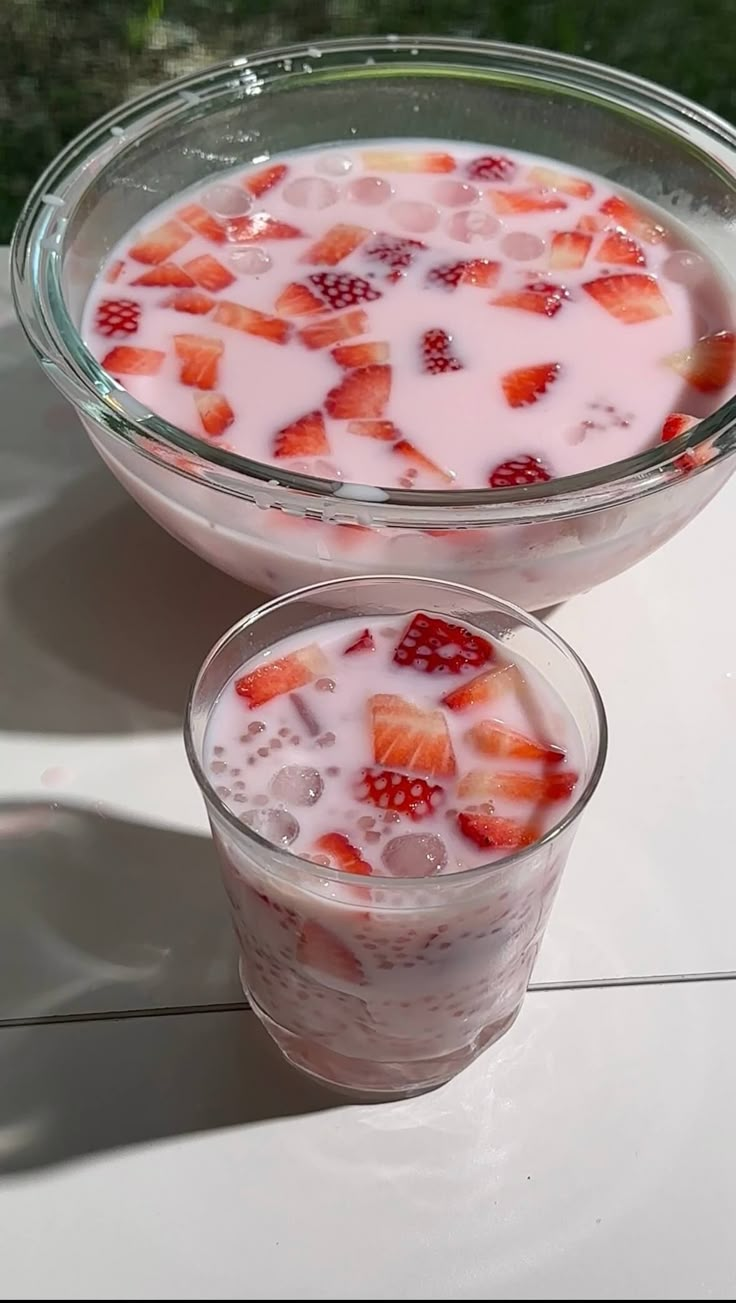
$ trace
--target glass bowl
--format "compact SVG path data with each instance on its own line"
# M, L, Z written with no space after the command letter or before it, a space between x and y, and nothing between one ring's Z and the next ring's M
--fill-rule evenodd
M62 152L41 178L21 214L12 249L13 288L19 317L47 374L75 406L96 449L129 493L168 531L217 567L270 593L359 573L423 573L476 585L535 610L608 579L651 552L695 516L732 474L736 436L736 400L732 399L680 438L604 468L521 489L431 492L344 484L276 468L204 443L148 411L103 370L83 344L78 329L86 294L103 259L125 232L157 205L216 172L296 147L380 137L439 136L540 153L594 171L656 203L708 247L730 275L736 265L736 133L725 121L661 87L583 60L527 48L465 40L374 38L345 40L243 56L154 90L98 121Z

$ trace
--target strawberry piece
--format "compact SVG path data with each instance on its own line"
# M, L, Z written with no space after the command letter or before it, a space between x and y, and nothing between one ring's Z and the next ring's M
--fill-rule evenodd
M624 273L601 277L582 285L583 290L590 296L608 313L624 324L638 324L670 313L670 307L662 293L655 277L637 273Z
M598 249L596 256L598 262L631 266L646 266L647 262L646 256L640 244L624 231L620 230L608 232Z
M531 845L536 839L536 834L532 829L515 820L491 815L483 812L469 811L460 811L457 816L457 822L461 833L469 840L482 849L493 849L516 850Z
M486 259L473 259L466 262L460 284L483 288L491 288L495 286L502 265L498 262Z
M236 243L246 243L263 241L301 238L305 233L293 225L278 219L265 212L258 212L228 219L226 231L227 239Z
M510 801L555 802L567 799L572 793L578 781L578 774L573 771L559 771L538 775L512 771L504 773L474 770L464 776L458 785L457 793L459 798L484 800L499 797Z
M447 153L439 152L414 152L399 150L392 151L376 150L363 151L361 157L365 169L370 172L431 173L447 173L455 170L456 164L455 159Z
M420 612L413 616L394 651L393 660L398 667L412 668L425 673L460 674L466 669L477 669L492 660L495 655L493 645L479 635L462 626L438 617Z
M550 744L542 743L522 733L508 728L500 722L493 720L484 720L467 730L466 739L478 750L488 756L559 763L565 760L566 752L563 748Z
M370 230L360 226L341 223L334 226L309 248L299 261L315 264L336 265L352 253L363 243L370 234Z
M343 655L348 655L358 652L375 651L375 642L373 636L368 628L365 628L355 640L343 651Z
M361 303L373 301L381 297L381 293L369 281L346 272L320 272L311 274L308 278L310 284L316 291L318 296L333 310L339 310L355 306Z
M297 940L296 951L296 958L299 963L314 970L322 975L346 984L362 984L366 979L361 965L356 956L340 938L316 921L308 920L304 924Z
M258 198L281 182L287 174L288 168L283 164L274 164L242 179L242 186L253 196Z
M102 367L114 375L156 375L160 369L165 356L164 351L121 345L115 347L103 358L101 363Z
M202 425L206 433L212 437L219 437L233 423L235 418L234 413L227 399L221 393L211 392L202 392L194 395L195 402Z
M364 769L356 788L356 799L370 803L380 809L391 810L416 822L432 814L445 795L441 786L429 784L424 778L407 776L391 770L378 770Z
M299 338L309 349L320 349L365 333L368 326L368 317L363 310L355 310L339 316L331 315L317 322L311 323L299 331Z
M514 408L533 404L545 393L547 389L560 375L561 368L559 363L548 363L519 368L504 374L501 379L501 384L507 403Z
M554 169L542 166L531 167L526 179L534 186L550 190L556 190L575 198L584 199L590 199L594 193L594 187L590 182L578 176L558 171Z
M529 189L530 190L497 190L488 192L490 200L496 212L501 215L526 214L537 212L560 210L568 207L567 200L558 194Z
M171 220L147 233L128 251L130 257L143 264L158 264L166 261L192 238L190 232L177 221Z
M394 445L392 452L402 457L414 466L432 476L441 479L450 484L454 477L451 473L437 464L423 453L412 443L401 437Z
M479 705L486 705L509 692L518 693L522 681L520 673L514 664L498 664L452 690L442 698L442 704L454 711L463 711Z
M644 213L637 209L619 196L613 196L600 205L600 212L610 219L617 226L621 227L630 234L646 243L656 244L666 239L666 232L664 228Z
M212 255L204 254L193 259L184 264L184 269L201 288L212 292L216 292L225 288L234 283L235 279L234 275L229 271Z
M377 261L387 268L387 279L397 281L411 265L418 252L425 250L427 246L418 240L386 233L379 231L363 250L364 256L373 261Z
M388 362L390 354L390 347L387 341L380 342L370 342L338 346L332 352L332 356L339 365L346 369L372 365L381 365Z
M327 659L317 643L304 648L259 666L254 670L236 680L235 687L237 695L243 698L251 709L264 704L277 696L292 692L306 685L328 669Z
M292 282L285 287L278 296L275 306L277 313L286 316L312 315L326 312L326 308L322 302L308 287L297 282Z
M193 286L194 282L190 275L173 262L163 262L153 267L131 283L136 286L155 287L188 288Z
M110 264L104 276L106 283L114 283L119 279L125 264L123 259L117 259Z
M721 331L714 334L702 337L690 348L676 352L663 359L664 363L684 378L690 386L704 393L715 392L728 384L733 375L736 362L736 334L729 331Z
M698 424L698 420L690 415L678 413L674 413L666 418L661 431L661 442L669 442ZM701 447L685 453L678 457L674 463L684 472L689 472L704 464L710 459L712 451L709 447Z
M474 159L469 162L466 169L466 175L472 180L512 182L518 170L517 164L511 159L503 155L485 155Z
M368 699L374 759L377 764L397 767L431 775L450 775L456 772L455 758L444 712L420 707L396 694L377 694Z
M428 270L425 283L429 286L452 290L456 289L462 282L467 263L465 260L457 260L439 265Z
M554 234L551 242L549 266L554 270L577 269L583 265L588 255L592 242L592 236L575 229L574 231L559 231Z
M554 317L563 305L564 300L569 299L570 295L566 288L554 283L541 280L526 283L519 291L508 291L492 300L493 305L518 309L544 315Z
M118 299L116 300L103 300L98 304L95 314L95 328L101 334L109 338L119 338L136 333L140 322L141 308L137 302L129 299Z
M205 390L210 390L216 387L218 375L218 363L224 349L220 339L192 334L174 335L174 342L176 354L183 364L180 373L180 383Z
M278 431L274 437L273 456L280 458L295 458L322 455L330 452L330 446L326 434L324 420L321 411L316 410L306 414Z
M349 422L347 426L348 433L371 438L387 442L393 442L400 438L400 432L393 422L386 420L360 420Z
M341 383L329 391L326 397L325 406L329 415L335 419L378 418L382 416L390 395L391 383L391 367L384 365L374 365L355 369L347 373Z
M604 215L598 213L596 214L584 214L579 218L575 229L584 233L594 235L610 228L611 224Z
M177 212L177 217L189 227L203 237L213 243L221 244L227 240L227 230L223 223L217 219L201 205L195 203L186 206Z
M444 329L434 328L424 332L421 338L421 361L424 372L428 374L436 375L463 369L463 365L452 351L452 337Z
M525 486L548 481L553 478L553 474L539 458L529 454L525 454L510 459L495 466L489 477L489 487L500 489Z
M260 337L277 344L282 345L286 343L291 333L292 327L289 323L279 318L228 300L220 300L217 305L213 320L227 327Z
M338 868L344 872L364 876L370 875L373 871L371 866L343 833L333 832L322 835L318 838L315 844L317 850L330 856L336 863Z
M207 315L215 305L215 300L208 295L197 289L185 289L178 292L165 302L164 306L172 308L176 311L188 313L194 315Z

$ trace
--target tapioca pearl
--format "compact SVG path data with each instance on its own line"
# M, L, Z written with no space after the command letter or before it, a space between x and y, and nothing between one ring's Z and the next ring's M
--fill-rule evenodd
M251 722L248 728L248 734L253 736L266 730L266 724L262 721L259 720Z
M213 755L218 758L220 758L226 754L226 748L220 745L218 745L213 748Z
M710 274L710 269L704 258L695 251L687 250L675 250L666 258L661 267L661 274L673 282L692 287L701 283Z
M335 152L323 155L318 161L316 165L317 170L325 176L336 177L345 175L351 171L353 167L353 161L349 156Z
M247 214L251 208L253 203L252 197L245 189L224 183L215 183L204 191L201 196L201 203L215 215L226 218L233 218Z
M257 754L265 759L269 754L269 749L266 745L258 748Z
M328 678L320 678L315 683L315 690L323 692L334 692L336 685L335 680Z
M529 261L541 256L545 249L545 242L538 236L529 232L516 231L506 234L500 242L502 251L509 258L519 261Z
M272 265L272 257L265 249L252 245L244 245L232 248L227 255L227 261L231 270L238 275L247 276L255 276L262 275L268 271Z
M284 201L295 207L315 211L327 208L335 204L339 197L340 192L338 186L333 182L318 176L304 176L292 180L283 188L282 195Z
M353 180L347 187L347 197L353 202L369 206L378 206L387 202L394 195L394 188L386 179L376 176L365 176Z
M218 786L215 790L219 796L223 799L228 799L231 795L231 789L226 786Z
M479 197L479 191L473 186L466 182L446 178L435 181L432 191L432 197L436 203L444 207L457 208L465 207L476 202Z
M218 774L224 773L227 769L227 764L221 760L215 760L210 764L211 773Z
M478 210L463 210L455 213L447 220L446 227L447 233L453 238L464 243L472 243L486 241L493 238L502 228L499 220L489 213Z
M419 234L426 233L434 229L439 224L440 216L436 206L416 200L397 200L390 206L389 213L392 219L405 231Z

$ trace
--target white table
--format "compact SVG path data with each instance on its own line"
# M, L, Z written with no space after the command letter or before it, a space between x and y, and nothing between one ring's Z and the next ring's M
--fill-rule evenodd
M210 642L252 602L252 595L182 550L130 503L97 461L70 409L47 385L13 321L0 272L0 1197L0 1297L102 1298L732 1298L736 1284L736 1045L736 881L733 780L736 734L736 608L726 575L734 550L736 479L687 531L634 570L556 611L550 622L579 649L602 687L612 732L605 779L578 836L524 1011L512 1032L458 1080L420 1100L377 1106L344 1105L291 1073L273 1053L239 996L228 923L200 802L182 751L180 720L188 680Z

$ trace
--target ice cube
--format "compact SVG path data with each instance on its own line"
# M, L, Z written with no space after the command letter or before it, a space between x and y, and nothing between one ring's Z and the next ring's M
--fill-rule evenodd
M318 770L310 767L295 765L289 765L280 769L274 776L270 785L272 794L287 805L302 806L313 806L323 794L323 780Z
M267 840L278 846L286 847L293 843L300 831L298 822L292 814L282 807L250 808L240 816L241 820Z
M406 834L391 839L385 846L382 852L382 861L391 876L403 878L412 878L427 877L440 872L447 865L447 850L442 838L433 834Z

